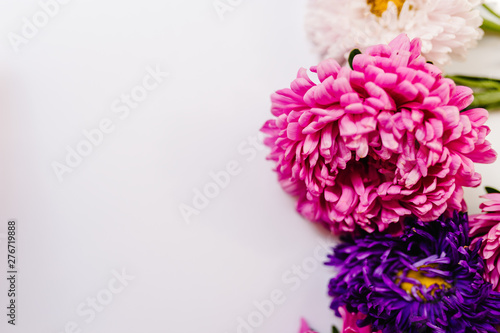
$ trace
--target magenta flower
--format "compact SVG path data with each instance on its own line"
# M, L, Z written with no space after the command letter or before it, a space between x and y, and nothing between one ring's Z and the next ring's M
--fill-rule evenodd
M346 310L345 307L340 307L339 311L343 319L343 328L342 333L372 333L371 325L368 325L361 328L357 325L357 320L363 321L367 316L359 312L357 313L351 313ZM382 331L377 331L377 333L382 333Z
M299 333L317 333L311 329L308 325L306 321L303 319L301 319L301 327Z
M488 199L489 201L482 203L480 207L484 213L482 214L471 216L470 221L470 236L475 238L470 245L475 246L482 237L482 239L480 254L485 261L485 267L484 276L485 280L491 283L496 291L500 291L500 204L500 193L490 193L481 197Z
M388 45L377 45L354 57L353 69L342 67L331 58L310 69L317 75L317 80L310 78L306 69L301 69L289 89L280 90L272 95L272 113L276 118L266 122L262 129L268 136L264 142L272 149L268 159L274 160L281 185L289 194L298 197L297 210L308 219L324 224L334 233L352 233L362 229L368 232L381 231L398 232L403 216L413 214L425 221L435 220L447 210L465 210L462 186L479 186L482 177L474 171L474 163L492 163L497 157L486 137L490 129L484 125L489 113L483 109L463 110L474 100L471 89L455 85L453 81L443 77L441 71L422 57L418 38L410 42L406 35L401 35Z

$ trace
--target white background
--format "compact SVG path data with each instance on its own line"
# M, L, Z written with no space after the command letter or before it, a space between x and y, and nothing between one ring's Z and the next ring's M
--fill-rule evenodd
M270 93L289 85L299 67L313 65L318 61L302 30L305 1L244 1L221 20L214 9L212 0L85 0L72 0L16 54L7 39L9 32L20 33L24 17L31 17L41 9L37 1L2 0L0 7L0 223L5 234L5 221L14 217L19 223L19 270L18 325L14 328L6 324L5 239L0 245L0 332L59 333L73 320L82 332L182 332L237 333L238 317L246 318L256 309L254 302L269 299L272 290L282 290L286 299L254 332L266 333L297 332L301 315L323 333L330 332L331 323L339 323L328 308L327 283L333 271L320 265L295 285L282 278L292 276L291 267L309 263L321 239L327 240L326 234L294 212L294 201L281 190L265 157L267 150L252 150L249 142L270 115ZM60 183L51 166L54 161L64 163L68 146L74 149L83 138L82 131L95 129L104 117L113 121L116 129ZM241 172L188 223L178 211L181 204L192 205L195 190L211 182L210 172L223 170L232 159L238 162ZM123 120L111 111L112 102L141 83L148 66L160 68L171 75ZM451 66L449 72L500 76L500 37L488 37L470 55L469 62ZM136 277L89 323L75 312L80 304L106 289L115 269ZM487 185L500 186L498 164L478 167ZM500 113L492 114L489 124L493 130L490 139L500 151ZM466 191L471 212L478 212L480 189Z

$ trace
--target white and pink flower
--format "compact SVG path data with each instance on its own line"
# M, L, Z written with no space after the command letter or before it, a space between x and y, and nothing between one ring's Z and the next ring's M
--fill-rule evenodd
M422 51L426 58L439 66L446 64L451 58L462 59L466 56L467 50L475 46L478 40L482 38L483 32L480 28L483 20L477 7L481 4L481 0L324 0L309 0L309 4L305 22L307 33L322 58L333 58L340 62L344 62L352 49L358 48L363 51L369 46L389 42L401 33L405 33L411 38L420 38L422 42Z

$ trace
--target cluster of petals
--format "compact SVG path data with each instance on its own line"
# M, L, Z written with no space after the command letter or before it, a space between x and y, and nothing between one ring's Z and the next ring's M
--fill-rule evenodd
M473 100L472 89L456 85L421 55L421 43L419 39L411 40L403 33L387 45L372 46L353 58L352 68L340 66L335 60L329 59L310 69L316 77L301 68L289 89L280 90L272 95L272 113L275 117L264 124L262 131L268 135L264 142L272 149L268 158L275 161L279 182L289 194L298 197L297 209L306 218L323 224L336 234L376 230L394 233L399 232L401 219L407 215L414 215L424 221L433 221L448 210L465 210L462 186L479 186L482 177L474 170L474 163L492 163L497 157L486 137L490 129L484 125L489 113L483 109L465 110Z
M496 291L500 291L500 193L493 193L482 196L490 201L481 204L482 214L471 216L470 223L470 233L471 237L475 237L471 245L481 244L480 253L485 262L485 269L484 276L485 280L491 283ZM482 239L481 243L478 242Z
M401 33L406 33L412 38L422 38L422 50L427 59L439 66L446 64L452 59L464 59L469 48L474 47L484 34L480 27L483 21L478 8L481 0L391 0L309 0L308 11L305 20L305 27L309 37L323 58L333 58L340 62L345 61L350 51L355 48L363 50L372 45L389 42ZM380 7L384 3L387 9L381 13L374 11L374 7Z

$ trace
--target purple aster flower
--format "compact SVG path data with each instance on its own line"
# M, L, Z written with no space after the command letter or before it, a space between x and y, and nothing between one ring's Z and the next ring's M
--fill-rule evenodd
M397 333L437 332L442 333L497 332L494 326L500 324L500 293L493 290L491 284L483 279L484 264L478 253L479 246L471 250L468 234L468 218L466 214L455 212L452 218L442 217L435 221L425 223L414 217L408 217L403 235L399 237L379 233L367 234L362 238L349 239L336 247L327 264L338 268L338 275L329 282L329 293L333 298L331 307L339 317L342 306L352 313L360 313L367 316L356 324L360 327L370 325L373 331L380 330L384 333Z

